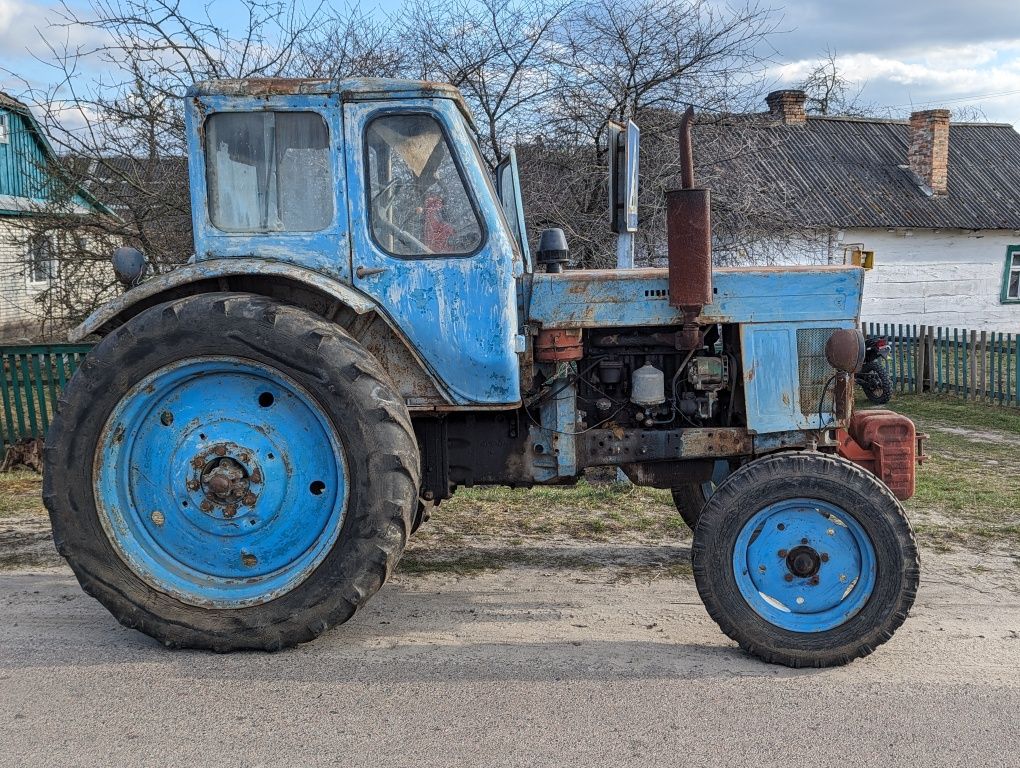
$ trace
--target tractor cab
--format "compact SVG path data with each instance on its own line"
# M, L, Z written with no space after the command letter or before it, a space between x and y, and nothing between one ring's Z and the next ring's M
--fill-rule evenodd
M248 258L308 270L349 285L383 312L392 332L421 366L432 387L418 386L413 396L421 406L507 405L520 403L518 351L521 347L516 280L524 272L524 260L475 141L469 114L458 92L449 86L386 80L342 81L222 81L194 86L188 100L189 150L196 261Z

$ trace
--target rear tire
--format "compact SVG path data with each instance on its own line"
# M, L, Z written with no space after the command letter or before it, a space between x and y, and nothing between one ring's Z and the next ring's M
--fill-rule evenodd
M203 294L147 309L96 345L65 391L45 446L44 498L54 529L54 540L86 592L96 597L124 626L133 627L172 647L276 650L312 639L348 618L385 583L405 547L417 503L420 460L405 403L377 361L342 329L307 312L250 294ZM182 444L197 457L180 468L154 466L148 484L130 478L143 474L136 469L150 451L181 457L185 452L163 446ZM272 391L240 401L225 384L250 381ZM179 381L165 402L177 396L177 418L157 404L175 370ZM253 554L237 556L215 556L217 546L236 555L236 546L250 544ZM268 575L236 578L235 570L265 567ZM234 498L231 483L239 473L246 484ZM301 474L307 465L323 480L310 483ZM221 450L238 455L225 472ZM244 466L262 451L257 474ZM135 474L117 474L111 467L135 466ZM191 400L172 394L193 387ZM120 515L123 525L110 527L111 515Z
M703 509L692 547L693 570L698 589L708 611L721 629L747 652L766 661L794 667L822 667L840 665L867 654L889 639L906 617L914 601L919 579L918 549L900 503L880 480L846 460L815 453L785 453L759 459L742 466L719 487Z

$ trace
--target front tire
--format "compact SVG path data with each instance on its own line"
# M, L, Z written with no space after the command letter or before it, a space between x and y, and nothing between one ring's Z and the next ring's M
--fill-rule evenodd
M905 619L915 598L919 577L918 553L912 532L899 501L877 478L849 461L816 453L784 453L755 460L739 469L722 484L703 509L692 547L694 577L706 608L723 631L749 653L764 660L794 667L839 665L868 654L891 637Z
M100 600L118 620L172 646L228 651L242 649L275 650L313 639L328 628L346 621L383 583L401 555L411 527L419 482L419 455L404 402L376 360L340 328L302 310L248 294L207 294L153 307L132 318L94 348L65 391L47 439L44 493L58 550L67 560L85 591Z
M689 482L671 489L672 500L681 517L692 531L696 528L702 509L717 487L731 472L733 468L728 460L717 460L714 465L712 478L702 482Z

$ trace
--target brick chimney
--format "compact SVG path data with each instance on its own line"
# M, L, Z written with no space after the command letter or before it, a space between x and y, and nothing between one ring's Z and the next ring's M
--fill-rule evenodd
M805 109L806 95L804 91L798 90L780 90L768 93L766 100L771 116L787 125L801 125L806 123L806 114Z
M910 120L910 137L908 155L910 169L934 195L943 195L947 193L948 150L950 112L946 109L936 109L911 113Z

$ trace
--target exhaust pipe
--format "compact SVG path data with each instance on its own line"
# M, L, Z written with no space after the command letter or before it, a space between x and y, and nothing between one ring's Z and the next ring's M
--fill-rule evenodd
M703 307L713 302L710 200L710 190L695 187L691 132L694 110L689 107L682 119L680 129L681 189L668 191L666 195L666 211L669 289L669 300L671 305L680 309L684 317L681 345L683 349L696 349L701 343L700 330L696 321Z

